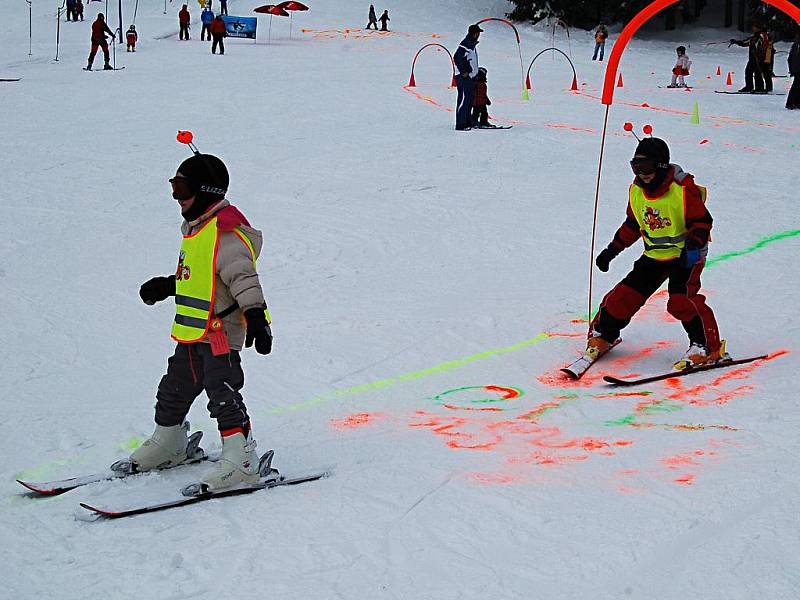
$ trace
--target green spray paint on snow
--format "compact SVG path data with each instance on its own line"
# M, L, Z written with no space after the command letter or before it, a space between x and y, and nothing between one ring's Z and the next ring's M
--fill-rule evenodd
M717 264L725 261L752 253L774 242L794 237L800 235L800 229L794 229L767 236L763 238L754 244L742 250L734 251L712 258L707 261L706 267L709 268Z

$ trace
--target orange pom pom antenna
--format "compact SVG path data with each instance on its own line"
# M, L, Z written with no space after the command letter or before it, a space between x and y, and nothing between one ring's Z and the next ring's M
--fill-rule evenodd
M178 142L183 144L188 145L194 154L201 154L193 143L193 132L186 130L179 130L177 134L176 138Z
M653 128L652 125L648 124L645 124L643 128L643 132L648 135L652 135Z
M632 123L630 122L626 122L623 127L625 131L630 132L632 132L634 127Z

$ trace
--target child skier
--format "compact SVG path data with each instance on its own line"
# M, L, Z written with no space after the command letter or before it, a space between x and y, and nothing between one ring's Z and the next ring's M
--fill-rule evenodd
M138 35L135 28L135 25L131 24L126 34L127 52L135 52L135 47L138 39Z
M473 102L472 119L472 126L480 128L493 128L494 126L489 123L487 106L491 105L487 90L487 70L483 67L479 67L475 80L475 97Z
M622 251L633 244L641 237L644 243L644 255L635 261L632 271L603 298L599 311L591 323L585 358L593 362L618 342L621 331L655 291L667 280L669 297L666 311L681 322L689 337L689 348L674 367L680 369L726 359L725 341L720 339L715 317L700 291L700 276L704 266L713 218L705 207L706 189L695 184L693 176L682 171L679 165L670 164L670 154L666 141L651 137L640 140L630 165L636 177L630 187L626 219L616 233L612 242L596 257L596 265L600 271L607 272L611 261Z
M141 285L140 296L148 306L175 296L176 313L171 335L178 343L156 393L155 432L129 457L135 471L145 471L179 464L187 460L193 449L188 446L186 416L194 400L204 389L209 399L208 410L217 421L222 440L222 458L201 480L203 489L213 490L259 480L257 456L249 417L240 391L245 383L239 351L254 344L258 354L270 354L272 346L270 322L256 268L256 260L262 245L262 234L250 226L246 218L224 198L230 181L227 168L218 157L196 153L181 164L171 181L173 198L178 201L184 221L182 228L183 237L176 274L152 279Z
M686 49L684 46L680 46L676 49L677 55L677 60L672 72L672 81L668 88L687 87L684 77L690 74L689 70L692 63L686 54Z

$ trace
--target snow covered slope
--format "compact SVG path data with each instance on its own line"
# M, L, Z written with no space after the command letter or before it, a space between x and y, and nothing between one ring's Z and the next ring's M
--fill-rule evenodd
M225 56L212 56L195 26L189 43L176 41L178 5L141 1L136 20L141 39L136 54L115 53L121 71L84 73L90 22L105 3L87 4L85 23L61 23L59 61L55 63L55 6L33 1L33 56L27 57L28 6L21 2L0 23L0 78L22 77L20 82L0 84L3 112L0 242L0 272L4 309L0 405L6 424L0 444L0 561L7 566L4 589L9 598L214 598L238 596L290 599L463 599L482 598L790 599L800 587L798 513L797 280L800 123L781 98L718 95L730 70L740 87L746 52L706 43L728 39L636 40L622 59L623 84L610 115L597 241L605 246L624 217L634 139L622 131L623 122L648 123L671 144L673 158L707 187L715 225L705 288L733 355L772 354L764 363L621 392L603 385L601 375L660 372L685 350L684 332L664 315L665 297L659 294L625 331L625 343L577 385L557 373L583 346L593 199L604 107L598 101L604 66L590 61L591 33L557 34L556 42L575 62L580 90L569 92L572 73L563 57L546 53L535 63L529 102L521 100L522 73L514 32L500 23L487 23L478 52L488 71L492 116L509 131L453 132L454 93L445 54L429 48L416 63L416 88L405 88L416 49L435 41L454 51L468 24L482 17L503 17L505 2L405 0L390 8L392 35L364 34L368 2L320 0L289 22L275 17L267 45L268 18L260 17L259 42L227 39ZM175 139L177 129L192 129L198 148L225 159L233 178L229 197L265 235L260 271L274 320L275 350L268 358L244 351L247 400L260 450L276 449L275 465L287 474L332 465L336 474L325 481L110 523L83 522L79 500L119 507L173 495L204 467L96 485L45 500L28 497L14 479L47 480L96 471L127 454L151 432L155 389L172 349L170 303L148 308L137 297L143 280L174 271L180 216L167 180L188 153ZM667 82L680 42L694 61L691 92L658 88ZM616 259L608 274L594 273L594 305L641 252L636 246ZM523 66L551 42L549 34L521 27ZM201 397L189 416L210 449L219 446ZM230 12L248 15L258 3L229 0ZM124 0L126 28L135 2ZM696 102L701 124L689 123Z

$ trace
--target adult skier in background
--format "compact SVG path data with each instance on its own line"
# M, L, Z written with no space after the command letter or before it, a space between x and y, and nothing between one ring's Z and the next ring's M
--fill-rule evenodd
M374 5L371 4L369 8L368 21L366 28L368 30L374 26L374 30L378 31L377 18L375 11Z
M478 73L479 64L476 47L479 42L480 35L483 31L476 23L469 26L467 35L459 46L454 55L454 61L457 72L456 81L458 93L456 111L456 130L471 130L471 113L474 101L475 91L475 78Z
M388 22L391 20L388 14L388 10L384 10L384 11L379 19L381 23L381 27L380 31L385 31L383 32L389 31L388 28Z
M114 33L110 30L105 21L103 13L99 13L96 19L91 26L91 49L86 70L92 70L92 66L98 47L102 48L104 56L104 69L111 70L109 51L106 34L111 35L112 42L115 38Z
M748 61L745 70L745 86L738 91L742 93L766 93L772 90L772 79L767 71L766 58L769 39L762 26L758 23L752 23L753 36L743 40L730 39L729 46L734 44L743 47L749 47Z
M189 33L191 17L186 4L184 4L178 14L179 18L179 40L189 40Z
M595 47L592 60L597 60L599 55L599 61L603 62L605 43L608 37L608 32L604 24L601 21L595 33Z
M666 311L681 322L689 337L689 348L674 368L681 369L726 359L725 342L720 340L715 315L700 292L700 277L704 266L713 220L705 205L706 189L695 184L693 176L683 171L680 166L670 163L670 153L666 141L648 136L639 142L631 163L635 178L629 189L627 216L610 243L596 258L596 265L601 272L608 272L610 261L641 238L644 244L644 254L636 261L630 273L603 298L599 311L591 323L585 357L596 360L619 342L620 333L651 295L667 280L669 297Z
M256 261L262 245L261 233L251 227L245 216L225 199L229 182L228 169L218 157L197 153L181 163L171 181L173 198L178 201L184 221L181 228L183 237L176 274L151 279L141 286L140 297L148 306L175 296L176 312L171 334L177 345L156 393L155 432L129 458L139 472L181 464L189 458L186 417L194 400L205 390L211 416L217 420L223 446L222 457L201 480L208 490L215 490L259 479L258 460L249 417L240 391L244 384L239 351L254 344L257 352L265 355L271 353L272 339L269 316L256 269Z
M201 13L201 21L202 25L201 34L201 41L204 41L207 36L210 41L212 36L211 37L210 27L215 17L213 12L207 5Z
M224 55L225 50L224 47L224 38L227 34L225 23L221 15L217 15L211 24L210 29L210 33L213 39L212 44L212 54L216 54L217 47L219 46L220 51L220 55Z

